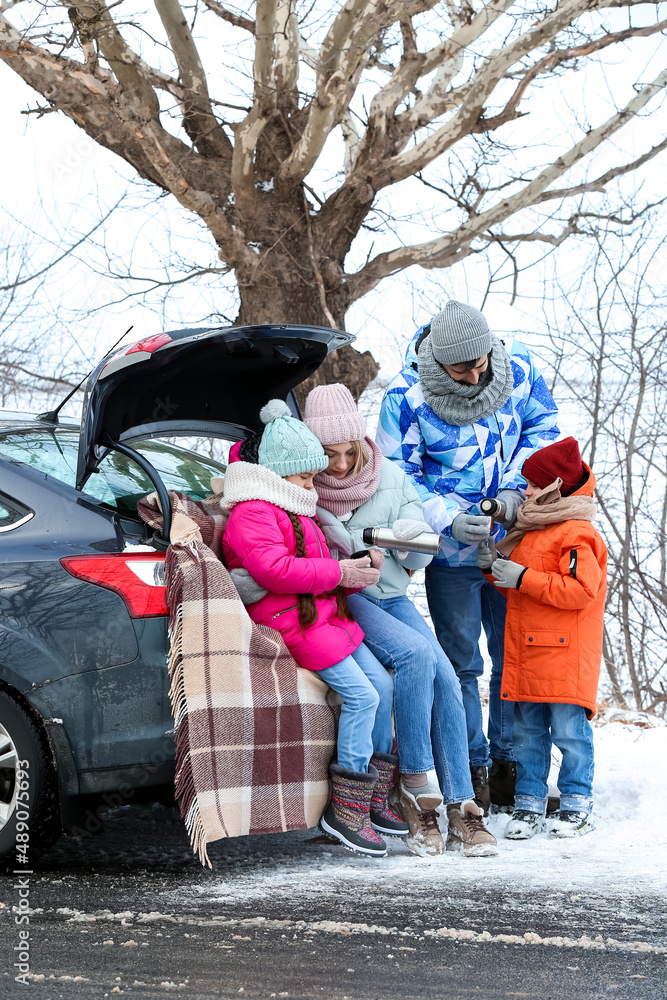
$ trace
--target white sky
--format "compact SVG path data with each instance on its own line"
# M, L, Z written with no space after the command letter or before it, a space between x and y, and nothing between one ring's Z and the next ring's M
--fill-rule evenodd
M44 102L4 65L0 65L2 96L0 123L9 155L2 158L0 173L5 209L49 239L51 248L94 225L102 211L130 189L128 208L117 213L103 229L108 248L136 274L157 273L161 257L181 255L199 266L217 265L217 251L199 223L187 217L171 197L162 198L140 214L129 207L146 199L130 166L95 143L62 114L24 115L19 112ZM58 282L40 302L42 320L47 328L54 317L72 316L70 327L91 361L104 352L131 323L135 325L129 340L166 328L195 323L214 306L225 315L235 315L235 304L223 288L231 279L216 279L218 292L211 294L211 282L181 286L162 312L131 301L101 309L119 298L122 288L136 291L146 286L138 282L124 285L109 275L91 273L83 254L58 270ZM347 327L358 336L359 348L372 350L388 376L398 367L404 344L417 324L423 322L450 295L480 305L488 274L487 260L474 256L444 272L427 272L417 267L384 283L348 312ZM587 118L594 125L607 117L614 104L627 102L633 81L648 82L663 66L659 36L613 52L612 69L603 75L595 65L584 62L579 73L564 76L556 94L549 89L531 99L528 115L504 130L501 139L513 134L540 148L540 142L553 143L553 133L543 130L558 119L561 134L575 135L574 120ZM510 281L493 290L485 310L492 325L499 333L520 330L525 336L542 323L541 292L545 274L553 274L554 261L521 280L516 304L509 305ZM413 205L420 207L423 216L405 220L400 230L401 239L418 242L436 236L438 203L415 180L380 195L379 205L392 203L397 213L409 217ZM667 121L663 109L634 123L598 154L600 169L637 154L661 138ZM640 197L650 200L662 195L665 155L624 185L628 193L641 184ZM572 242L558 252L558 271L565 281L578 273L587 252ZM350 269L364 260L373 238L376 251L396 245L396 237L363 234L350 258ZM224 62L239 35L205 11L197 23L225 31ZM632 23L648 23L657 15L654 4L632 10ZM217 69L221 63L212 39L201 42L202 57ZM103 310L87 321L77 321L76 308L92 305ZM334 137L322 160L328 164L338 156L340 143ZM7 15L17 24L20 13L36 6L28 2ZM316 181L327 188L327 168L316 172ZM45 249L35 240L35 260L44 260ZM616 15L621 26L627 25L627 11ZM507 223L507 231L518 231L518 223ZM520 258L527 262L530 250L523 249Z

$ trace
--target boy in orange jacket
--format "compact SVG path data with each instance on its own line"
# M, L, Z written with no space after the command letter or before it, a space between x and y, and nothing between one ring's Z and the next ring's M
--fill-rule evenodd
M514 702L514 749L518 767L514 812L504 831L508 839L522 840L546 829L546 807L552 743L563 752L559 777L560 811L551 828L553 836L576 837L594 830L592 786L594 767L593 734L589 719L595 715L602 649L607 560L606 544L591 523L597 510L594 500L595 476L582 460L577 441L571 437L534 452L523 464L522 474L527 481L526 501L519 509L516 525L496 547L505 559L480 546L478 564L508 596L501 698Z

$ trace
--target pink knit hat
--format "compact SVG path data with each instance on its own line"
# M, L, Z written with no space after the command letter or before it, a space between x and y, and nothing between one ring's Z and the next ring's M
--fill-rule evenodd
M304 421L309 430L318 438L322 445L329 445L352 441L363 440L367 433L365 423L348 388L342 384L336 384L315 387L306 398Z

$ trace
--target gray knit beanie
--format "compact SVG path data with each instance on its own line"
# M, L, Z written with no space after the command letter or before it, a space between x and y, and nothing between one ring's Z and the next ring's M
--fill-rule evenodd
M434 357L440 364L453 365L477 359L489 353L492 347L492 337L486 320L478 309L451 299L433 319L431 325L431 343Z

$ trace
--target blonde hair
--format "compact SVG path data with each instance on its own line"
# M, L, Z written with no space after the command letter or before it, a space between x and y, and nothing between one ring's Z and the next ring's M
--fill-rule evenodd
M357 475L365 466L369 462L370 458L369 454L365 446L361 440L351 442L351 444L355 454L355 459L353 465L348 474L351 475Z

